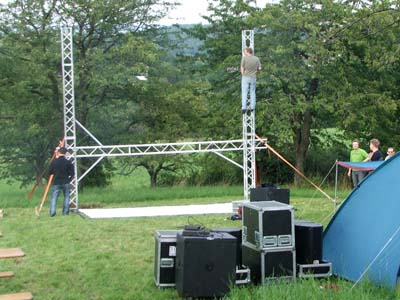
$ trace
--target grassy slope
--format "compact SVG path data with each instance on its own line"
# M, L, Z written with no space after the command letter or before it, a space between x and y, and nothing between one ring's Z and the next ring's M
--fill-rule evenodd
M47 300L88 299L180 299L174 289L157 289L153 283L154 231L161 229L176 229L188 223L201 223L208 227L237 227L241 225L239 221L230 221L224 220L230 215L216 215L189 217L133 218L123 219L89 220L74 214L64 217L59 215L55 218L48 218L46 205L40 217L34 215L34 206L40 202L41 190L37 191L34 199L26 200L27 190L20 190L15 186L10 186L0 183L0 207L4 208L5 216L0 222L0 230L5 235L0 240L0 247L21 247L27 256L23 258L0 261L0 271L13 270L15 274L14 278L0 280L0 294L27 291L32 292L35 298ZM147 187L147 181L143 181L143 176L140 174L130 178L120 178L108 189L88 189L79 195L81 205L93 204L110 207L135 206L189 203L207 203L228 201L241 198L241 187L163 188L152 190ZM363 284L351 290L351 283L335 280L331 282L307 280L299 280L295 283L284 283L261 287L251 287L233 290L230 299L366 299L400 299L399 294L376 288L370 284ZM327 200L316 197L309 199L315 192L306 190L292 191L292 202L296 208L295 216L299 219L307 219L327 223L333 207Z

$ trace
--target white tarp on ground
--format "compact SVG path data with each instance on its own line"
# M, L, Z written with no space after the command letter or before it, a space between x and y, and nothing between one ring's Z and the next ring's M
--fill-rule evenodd
M208 204L198 205L167 206L142 207L128 208L110 208L88 209L79 209L80 214L92 219L103 218L117 218L140 217L165 216L186 215L216 214L227 214L232 213L232 202L227 203Z

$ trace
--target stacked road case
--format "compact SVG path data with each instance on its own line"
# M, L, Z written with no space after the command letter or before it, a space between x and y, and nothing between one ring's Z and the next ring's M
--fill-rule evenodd
M289 205L275 201L262 201L258 202L243 203L242 254L243 264L250 268L251 272L252 281L256 283L264 283L269 280L274 279L295 279L296 275L296 260L294 230L294 218L293 207Z
M157 287L176 287L180 295L187 297L218 297L226 294L231 283L238 285L250 282L263 284L271 280L284 279L294 280L297 276L303 278L318 278L332 276L332 264L322 260L322 225L310 221L294 220L294 210L292 206L278 201L258 201L244 203L242 209L242 228L217 228L209 232L197 226L185 226L185 230L160 230L155 232L155 254L154 277Z
M155 284L159 287L175 287L176 255L177 234L182 232L182 230L160 230L155 232L155 255L154 272L154 276Z

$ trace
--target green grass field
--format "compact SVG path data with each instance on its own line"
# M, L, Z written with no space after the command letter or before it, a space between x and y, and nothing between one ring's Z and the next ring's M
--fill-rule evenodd
M4 218L0 220L0 230L3 234L0 243L0 248L19 247L26 253L26 257L0 261L0 271L14 271L15 277L0 279L0 294L29 291L37 299L41 300L114 299L138 300L157 299L179 299L175 289L158 289L153 282L154 248L154 231L162 229L177 229L189 223L200 223L208 228L219 227L240 227L240 221L226 220L229 215L214 215L190 217L185 216L173 217L88 220L74 214L65 217L60 215L60 199L58 213L55 218L48 217L48 204L37 218L33 208L39 204L43 189L38 190L33 199L27 200L28 189L19 189L17 185L10 185L0 182L0 206L4 211ZM224 202L241 199L242 188L238 186L188 187L160 188L150 189L146 177L142 173L127 177L116 177L111 186L103 189L88 188L80 194L80 205L103 207L128 207L154 205ZM243 288L234 288L225 299L277 299L298 300L327 299L348 300L400 299L399 291L390 291L376 287L369 283L362 283L352 289L352 283L333 278L329 280L299 280L289 283L276 283L263 286L250 286ZM297 219L307 219L327 224L333 210L333 204L322 198L312 190L303 189L299 190L291 189L291 202L296 207L295 215ZM348 192L343 190L340 194L342 200Z

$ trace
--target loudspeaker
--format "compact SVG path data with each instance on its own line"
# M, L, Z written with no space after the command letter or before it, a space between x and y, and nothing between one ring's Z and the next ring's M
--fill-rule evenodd
M221 297L230 291L230 285L235 282L236 276L236 247L237 239L229 234L222 232L212 232L207 236L185 236L178 233L177 240L176 267L175 277L178 294L183 297Z
M233 236L237 239L236 248L236 265L240 268L242 265L242 253L241 249L242 239L242 229L240 228L219 228L215 229L212 229L211 232L222 232L227 233Z
M309 221L299 220L295 220L295 233L296 255L296 260L298 264L311 264L315 261L322 262L322 239L323 225Z
M259 188L254 188L250 189L250 200L251 202L258 201L275 201L280 202L285 204L289 204L290 200L290 190L288 189L284 189L272 187L257 187Z

